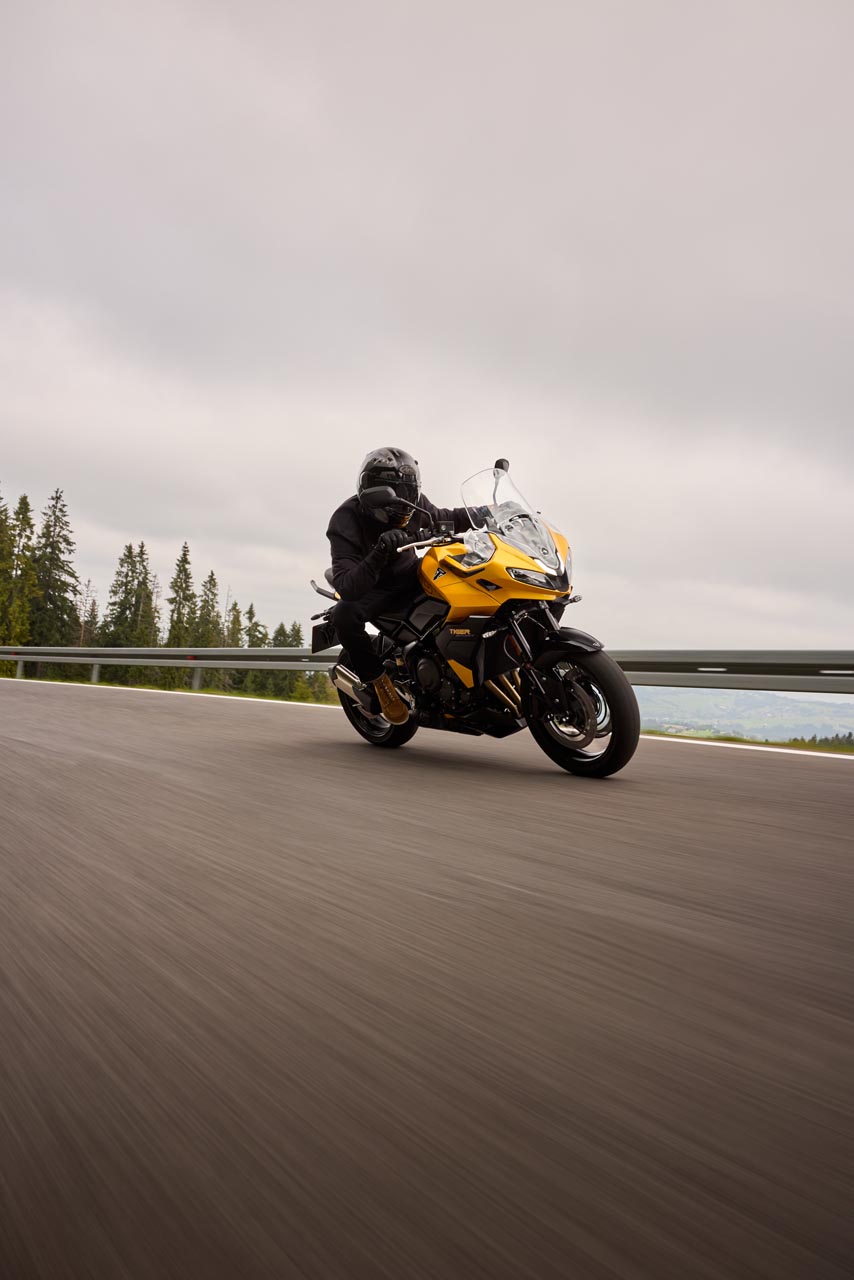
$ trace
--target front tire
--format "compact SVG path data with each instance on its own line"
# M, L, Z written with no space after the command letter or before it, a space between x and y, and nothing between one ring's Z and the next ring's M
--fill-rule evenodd
M546 707L538 694L531 693L528 726L537 744L560 767L578 776L604 778L622 769L632 757L638 744L640 732L640 715L634 692L622 669L602 650L592 653L567 652L565 659L537 672L554 688L555 680L563 683L569 714L555 714Z

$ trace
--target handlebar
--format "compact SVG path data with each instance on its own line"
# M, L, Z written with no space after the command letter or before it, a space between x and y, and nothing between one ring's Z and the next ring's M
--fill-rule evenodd
M431 546L446 545L460 540L452 535L441 535L428 539L407 543L397 549L397 555L404 552Z

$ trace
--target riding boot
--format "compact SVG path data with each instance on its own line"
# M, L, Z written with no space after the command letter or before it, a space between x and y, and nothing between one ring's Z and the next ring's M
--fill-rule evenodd
M371 682L379 701L382 715L393 725L403 725L409 718L409 711L388 675L384 674Z

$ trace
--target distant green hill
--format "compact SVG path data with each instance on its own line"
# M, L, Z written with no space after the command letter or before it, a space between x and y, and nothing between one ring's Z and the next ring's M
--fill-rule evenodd
M806 700L766 692L636 687L644 729L678 732L684 730L777 741L854 732L854 697L838 701Z

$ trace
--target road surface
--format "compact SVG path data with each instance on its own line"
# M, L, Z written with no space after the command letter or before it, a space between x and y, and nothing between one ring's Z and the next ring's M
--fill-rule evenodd
M0 1277L145 1278L380 1277L390 1280L704 1280L849 1278L852 1273L852 1015L854 762L644 740L626 772L606 783L574 779L554 767L527 736L499 743L422 732L404 751L383 753L360 742L337 710L201 697L2 681L0 701Z

